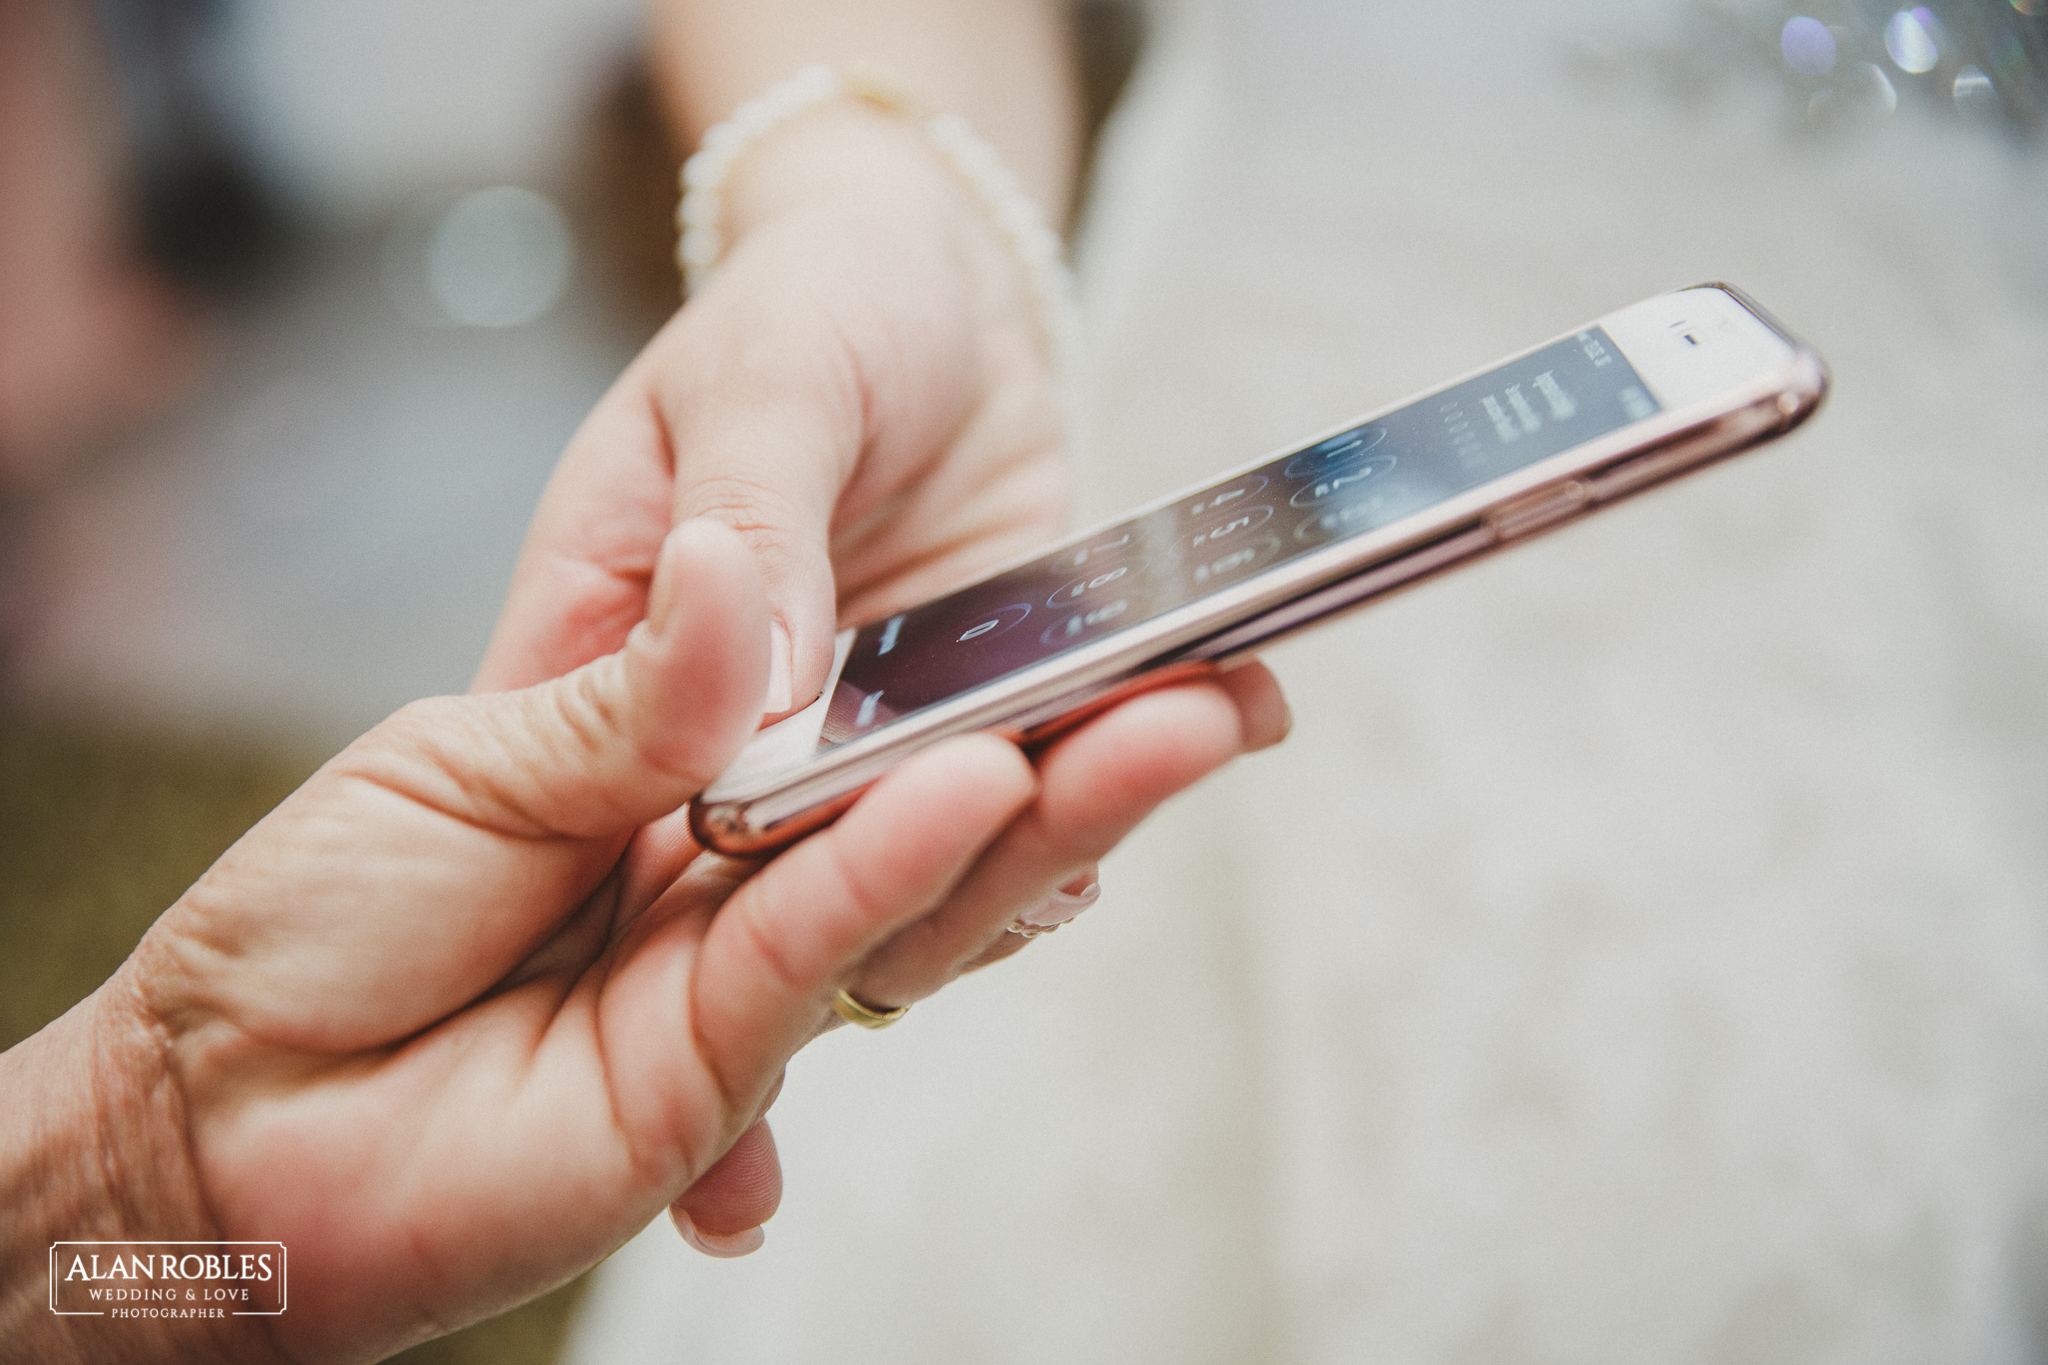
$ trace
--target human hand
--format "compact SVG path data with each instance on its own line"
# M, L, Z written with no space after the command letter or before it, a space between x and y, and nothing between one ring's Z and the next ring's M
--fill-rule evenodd
M69 1333L130 1331L97 1347L131 1360L190 1352L173 1331L252 1334L207 1339L199 1354L364 1359L494 1312L564 1281L608 1253L713 1167L770 1102L788 1057L827 1023L835 989L883 1004L908 1003L1010 946L1003 926L1172 791L1285 726L1277 695L1257 669L1140 697L1068 735L1032 765L1000 739L970 736L929 751L883 779L839 822L761 866L700 853L675 809L724 765L753 728L765 673L765 603L748 557L729 531L701 522L677 529L660 552L648 618L617 653L537 688L414 704L351 746L246 836L159 921L121 972L75 1014L23 1047L69 1090L29 1101L42 1115L90 1115L58 1160L37 1162L36 1195L68 1210L96 1202L78 1190L107 1179L96 1203L120 1211L109 1236L278 1240L291 1248L292 1298L284 1316L178 1328L37 1317Z
M715 275L627 370L573 439L537 513L505 611L476 683L483 690L528 685L613 650L642 614L653 553L672 523L707 514L739 529L758 555L780 644L772 655L771 713L807 702L822 686L838 624L879 617L1058 534L1068 509L1064 438L1037 300L986 208L909 122L849 100L811 111L751 147L724 187L728 250Z

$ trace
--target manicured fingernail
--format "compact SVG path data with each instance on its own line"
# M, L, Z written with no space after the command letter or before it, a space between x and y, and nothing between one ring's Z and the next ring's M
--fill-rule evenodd
M1017 922L1037 929L1052 929L1076 917L1099 900L1101 889L1098 871L1092 869L1052 892L1037 905L1017 915Z
M765 714L777 714L790 710L793 702L793 649L788 630L778 621L770 621L771 640L768 685L763 709Z
M680 1234L687 1243L704 1255L722 1259L732 1259L746 1256L760 1249L765 1244L765 1230L759 1226L729 1234L712 1234L699 1229L680 1207L671 1206L672 1219Z

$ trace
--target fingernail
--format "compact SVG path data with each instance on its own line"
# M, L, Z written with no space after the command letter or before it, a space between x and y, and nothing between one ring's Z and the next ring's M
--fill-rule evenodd
M1278 745L1290 736L1295 718L1292 709L1284 694L1277 698L1280 709L1279 724L1276 732L1269 737L1251 737L1252 741L1247 748L1246 752L1256 752ZM1225 674L1260 662L1257 656L1248 655L1230 661L1221 666L1220 672Z
M1294 722L1294 717L1291 707L1283 698L1282 705L1281 722L1276 736L1268 742L1258 746L1261 750L1276 746L1285 741L1291 734Z
M793 702L793 649L788 630L778 621L771 621L770 669L763 714L777 714L790 710Z
M1098 871L1091 869L1063 886L1051 892L1037 905L1017 915L1017 922L1039 929L1052 929L1076 917L1099 900L1101 889Z
M683 1240L705 1256L722 1259L732 1259L746 1256L760 1249L765 1244L765 1230L759 1226L729 1234L714 1234L698 1229L687 1213L677 1206L671 1206L671 1217Z
M664 633L679 592L672 573L661 572L671 544L683 528L681 524L669 532L656 556L656 564L645 614L648 627L657 636Z

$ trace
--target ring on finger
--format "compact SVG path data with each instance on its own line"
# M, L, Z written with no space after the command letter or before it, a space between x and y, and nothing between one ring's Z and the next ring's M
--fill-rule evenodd
M1018 915L1006 928L1028 940L1052 932L1090 907L1100 898L1101 888L1098 870L1092 868L1053 891L1037 904Z
M904 1005L888 1009L877 1008L862 1002L842 987L837 991L832 1003L834 1011L845 1021L870 1030L885 1028L899 1020L908 1013L910 1006Z

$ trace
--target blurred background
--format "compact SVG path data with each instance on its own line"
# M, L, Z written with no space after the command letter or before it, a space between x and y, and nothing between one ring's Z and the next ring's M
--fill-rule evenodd
M672 246L674 165L639 72L634 0L547 0L510 4L318 6L202 0L19 0L0 6L0 986L0 1043L26 1036L96 986L185 884L331 752L413 696L463 690L487 637L532 505L564 441L612 377L677 302ZM574 1291L416 1353L419 1360L552 1361Z
M1106 515L1660 290L1722 277L1751 289L1834 361L1836 397L1799 439L1280 650L1298 737L1162 815L1106 868L1104 909L881 1039L830 1037L798 1061L776 1116L790 1187L765 1253L740 1264L695 1259L659 1224L581 1287L419 1353L419 1360L773 1360L861 1353L917 1360L2027 1361L2048 1358L2048 270L2048 20L2035 0L1894 4L1665 0L1401 7L1343 0L1187 0L1083 9L1077 23L1101 106L1134 74L1104 132L1079 251L1090 318L1082 451L1087 516ZM462 689L483 647L533 500L576 421L672 307L673 166L640 72L632 0L306 6L267 0L18 0L0 12L0 1043L22 1038L95 986L193 875L329 752L413 696Z

